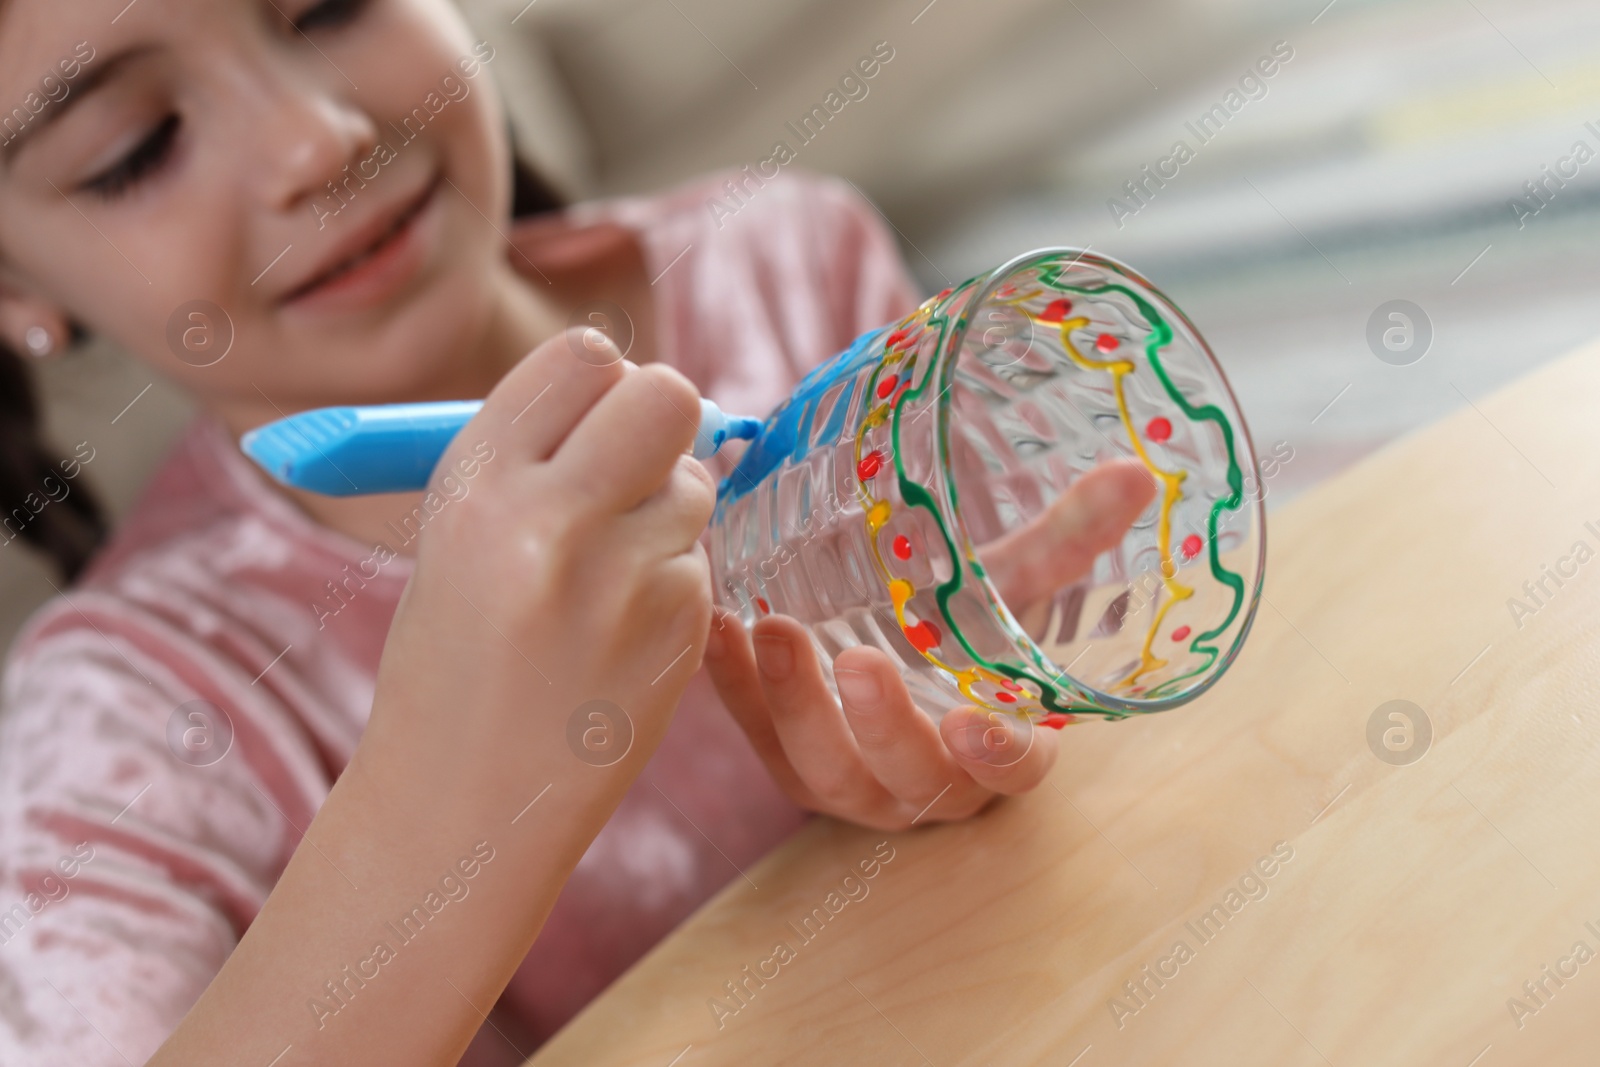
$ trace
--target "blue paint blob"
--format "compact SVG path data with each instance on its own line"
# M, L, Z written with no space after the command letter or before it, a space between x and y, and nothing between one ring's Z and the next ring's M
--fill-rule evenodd
M757 417L743 416L728 416L727 436L734 439L751 440L758 436L763 426L763 420Z
M863 333L838 355L814 368L804 376L784 403L768 417L735 468L719 487L717 506L718 513L755 487L786 461L798 462L808 454L813 437L811 424L822 396L838 381L852 379L862 370L876 363L883 352L880 340L890 327L884 326ZM853 381L834 406L823 434L823 440L835 440L840 436L853 393Z

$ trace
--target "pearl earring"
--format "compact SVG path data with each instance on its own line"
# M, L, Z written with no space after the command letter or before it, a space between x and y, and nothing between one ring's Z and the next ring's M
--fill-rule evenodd
M49 357L55 351L55 343L54 339L48 330L42 326L34 325L27 329L24 336L26 346L32 355L37 358Z

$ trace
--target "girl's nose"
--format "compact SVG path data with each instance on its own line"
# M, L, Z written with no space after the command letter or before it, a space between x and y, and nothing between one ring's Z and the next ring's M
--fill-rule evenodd
M285 211L294 210L326 190L326 183L336 178L345 166L370 154L377 146L377 129L368 114L328 94L290 89L260 113L265 127L257 143L259 156L255 163L260 196L269 209Z

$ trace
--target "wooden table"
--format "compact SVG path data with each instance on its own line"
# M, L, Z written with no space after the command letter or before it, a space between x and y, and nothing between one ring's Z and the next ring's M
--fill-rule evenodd
M537 1067L697 1067L709 1064L1002 1064L1449 1065L1596 1063L1600 1053L1600 594L1600 345L1593 345L1389 447L1285 507L1270 520L1266 597L1242 657L1214 690L1184 709L1140 720L1070 727L1051 782L970 822L887 836L821 819L747 872L650 954L529 1062ZM1367 729L1379 705L1401 698L1422 707L1433 735L1421 759L1421 734L1383 717L1375 749ZM843 879L876 849L893 856L869 878ZM795 929L817 908L826 919L808 942ZM735 1001L725 982L750 991Z

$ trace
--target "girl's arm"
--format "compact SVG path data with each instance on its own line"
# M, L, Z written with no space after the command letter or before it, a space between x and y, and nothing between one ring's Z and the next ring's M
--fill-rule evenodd
M669 368L580 360L581 333L574 331L543 344L500 383L438 468L445 471L487 440L494 452L467 495L441 510L423 533L416 571L401 600L381 661L372 717L362 741L259 915L210 986L151 1063L456 1063L534 940L564 881L660 740L683 687L698 666L710 611L707 563L698 539L714 502L709 475L682 451L691 443L698 397L686 378ZM630 737L625 756L606 767L585 743L596 729Z

